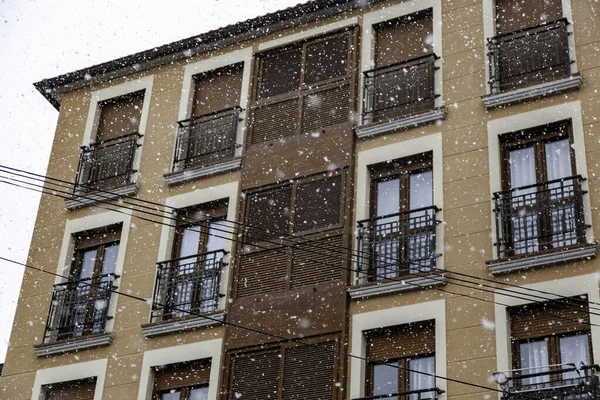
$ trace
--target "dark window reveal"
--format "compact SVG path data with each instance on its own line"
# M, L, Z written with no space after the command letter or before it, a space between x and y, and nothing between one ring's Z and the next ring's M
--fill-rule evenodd
M76 380L45 385L42 388L42 392L45 400L92 400L94 399L96 384L96 378L90 378L88 379Z
M153 400L207 400L210 378L211 364L211 360L196 360L163 366L154 368L154 393Z

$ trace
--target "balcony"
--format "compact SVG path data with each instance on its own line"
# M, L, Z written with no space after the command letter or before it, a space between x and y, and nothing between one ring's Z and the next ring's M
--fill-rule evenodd
M549 400L600 400L600 379L592 372L597 372L600 367L596 365L582 365L578 367L573 364L563 364L561 365L554 365L537 368L538 372L533 373L534 369L510 371L506 372L495 372L493 375L503 391L503 400L526 400L530 399Z
M357 280L357 286L349 289L351 298L361 298L381 294L393 293L438 285L445 283L445 275L436 270L436 260L439 255L436 251L436 226L441 222L434 217L439 210L436 206L427 207L363 220L358 222L358 247L360 254L356 272Z
M572 62L569 52L569 33L567 28L569 24L566 18L552 22L547 22L531 27L512 32L502 34L488 39L489 77L490 95L482 97L486 108L492 108L533 99L566 91L578 89L582 86L581 75L571 75L570 71Z
M96 277L62 283L54 285L52 298L42 345L37 345L35 349L38 356L56 354L110 344L113 336L105 332L107 321L113 317L108 315L110 306L111 291L118 288L113 283L120 276L113 274L107 274Z
M161 262L157 263L157 272L150 323L141 327L145 337L150 337L168 333L214 325L224 320L225 312L218 312L219 300L222 296L219 292L222 267L227 265L222 259L227 253L223 250L219 250Z
M95 143L82 147L73 195L73 199L66 200L67 208L72 209L103 201L110 200L125 196L129 196L137 193L137 187L132 179L135 172L133 164L137 148L140 147L137 140L142 137L138 132L127 135Z
M439 58L434 53L401 62L380 67L364 72L363 89L362 126L356 129L358 138L368 137L398 129L407 128L445 118L446 112L443 108L435 109L435 100L438 96L435 92L435 73L439 68L434 65Z
M178 122L178 129L173 167L173 172L164 176L168 184L176 184L203 177L225 172L239 168L241 164L241 158L235 158L237 128L241 110L238 106L228 109L185 120Z
M569 177L494 193L494 207L497 243L495 243L498 259L488 263L491 274L496 274L595 256L597 249L596 244L587 244L586 231L590 226L586 224L583 208L583 196L588 193L582 190L581 184L585 179L580 176Z
M414 390L410 391L378 395L371 396L352 399L353 400L377 400L382 399L405 400L437 400L439 395L445 393L445 391L440 389L436 387L437 388L433 388Z

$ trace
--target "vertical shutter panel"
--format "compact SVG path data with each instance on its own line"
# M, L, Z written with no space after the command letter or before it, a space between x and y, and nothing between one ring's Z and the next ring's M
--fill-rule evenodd
M328 247L341 249L344 245L343 240L343 236L339 236L322 239L305 246L301 245L293 251L294 253L292 268L291 287L292 289L300 287L338 280L342 280L345 266L344 254L336 253L332 253L327 250Z
M366 350L368 360L381 361L390 360L431 353L435 353L435 326L434 321L422 321L398 326L376 329L365 333L367 345Z
M245 219L247 225L249 225L254 228L247 228L248 234L246 240L249 242L254 242L275 237L289 232L289 224L292 190L289 186L280 189L257 193L248 196L248 200L247 215Z
M294 232L301 232L315 229L319 229L340 224L342 212L342 175L332 177L305 183L298 184L296 194L295 213L294 222L295 220Z
M546 21L552 21L562 18L562 0L496 0L496 12L497 34L512 32L516 31L520 29L534 26Z
M433 18L432 9L422 11L396 19L384 22L376 26L376 37L375 60L377 66L382 66L404 61L433 52L432 40L429 39L433 33Z
M589 307L587 301L583 303L572 298L561 299L560 303L552 302L538 303L515 307L511 307L509 311L511 326L511 336L515 339L527 339L555 334L560 334L581 331L590 329Z
M296 98L293 99L254 108L252 128L252 144L257 144L280 139L294 135L298 132L300 122L299 119L299 100Z
M287 51L274 53L264 56L261 61L262 67L260 80L259 97L263 98L285 93L299 88L300 80L300 71L302 60L302 48L296 48Z
M306 132L348 122L350 118L350 85L344 85L325 90L306 96L303 104L302 131Z
M100 104L101 112L96 135L96 142L107 140L134 133L139 130L139 126L144 98L144 92L142 91L108 100Z
M53 384L45 386L44 400L93 400L95 391L96 382L96 378L92 378L90 379L78 380Z
M208 384L210 380L211 359L206 360L199 360L174 364L155 369L154 391L160 391L172 389L181 388L197 385Z
M280 360L279 351L259 354L248 354L234 357L233 376L231 388L229 395L230 400L242 399L247 400L258 400L277 399L277 395L279 383Z
M348 64L347 60L348 56L348 33L331 38L327 38L312 44L307 45L306 52L306 63L304 77L304 84L309 85L346 75Z
M237 283L237 297L242 297L285 290L287 288L288 256L286 250L280 248L275 251L271 250L264 251L248 254L244 254L239 257L239 265Z
M192 116L199 116L233 107L239 105L242 82L242 69L243 64L237 64L195 76L195 83Z
M282 398L285 400L328 400L333 398L334 378L334 357L335 343L327 343L327 344L316 346L301 346L290 348L285 350L285 357L283 387L283 394Z

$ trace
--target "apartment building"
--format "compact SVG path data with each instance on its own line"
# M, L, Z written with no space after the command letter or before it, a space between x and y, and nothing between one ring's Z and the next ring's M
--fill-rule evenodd
M0 397L8 399L233 399L510 399L600 399L596 362L600 361L600 326L597 252L600 130L600 3L593 0L317 0L35 84L39 92L59 110L56 133L28 262L55 275L26 270L0 386Z

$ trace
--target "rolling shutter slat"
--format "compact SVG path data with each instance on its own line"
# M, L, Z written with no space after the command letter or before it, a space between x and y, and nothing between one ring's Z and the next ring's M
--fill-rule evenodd
M239 272L237 282L237 297L241 297L274 292L285 290L287 285L287 270L288 256L285 250L280 249L277 251L263 251L255 253L242 255L239 258Z
M251 243L266 239L270 239L279 235L287 233L289 230L288 220L289 222L292 193L292 189L288 186L280 189L257 193L248 196L248 207L245 222L248 226L246 240Z
M295 216L295 221L294 232L300 232L324 228L340 224L340 220L342 212L342 176L335 176L310 182L298 184L296 193Z
M344 123L349 121L350 115L350 85L343 85L318 92L305 97L303 108L302 129L303 132L308 132L330 126Z
M95 392L96 380L95 378L92 379L78 380L53 384L49 385L45 385L45 393L44 400L93 400Z
M342 279L344 256L339 254L332 253L326 248L342 248L344 244L342 235L319 240L309 245L301 246L294 250L294 255L292 268L291 289Z
M375 62L377 66L382 66L404 61L433 52L432 41L426 39L433 33L433 15L430 9L378 24L375 29L376 35Z
M99 142L104 140L111 139L130 134L138 131L140 122L144 97L144 91L123 96L105 101L100 104L101 110L95 141Z
M259 400L276 399L278 390L280 363L279 351L260 354L250 354L239 356L234 359L233 377L229 399Z
M194 76L195 85L194 90L192 115L197 117L203 115L233 107L239 105L242 82L242 69L243 64L236 65L227 67Z
M392 327L381 328L366 332L365 334L367 342L367 359L374 361L382 361L391 360L435 352L435 328L434 321L423 321Z
M328 400L333 398L334 378L334 355L335 345L333 342L317 346L300 346L288 349L285 352L283 388L282 400Z
M155 370L155 391L160 391L204 384L208 384L210 380L210 372L211 364L210 360L198 360L194 361L169 365Z
M299 100L296 98L293 99L258 107L254 109L254 113L252 127L252 144L257 144L277 140L294 135L298 133L299 125Z

